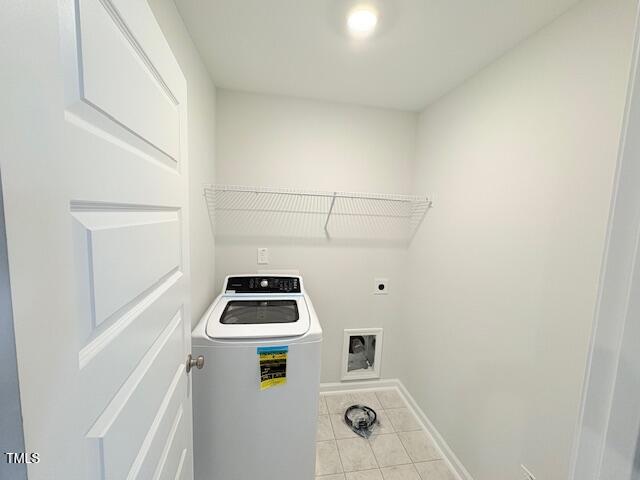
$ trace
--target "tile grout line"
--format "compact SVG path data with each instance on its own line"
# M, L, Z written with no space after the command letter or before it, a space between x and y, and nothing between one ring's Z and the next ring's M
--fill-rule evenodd
M342 460L342 457L338 443L338 439L334 440L336 443L336 448L338 455L342 472L344 477L346 478L346 473L344 468L344 464Z
M403 433L422 432L426 434L428 439L433 440L428 432L421 425L419 429L412 430L399 430L387 415L388 422L392 428L392 432L378 435L396 435L402 448L410 462L396 465L390 465L386 467L380 467L378 460L371 446L371 439L367 439L367 443L372 451L377 468L368 468L363 470L345 471L341 453L338 444L338 440L334 424L331 420L331 416L340 416L340 413L330 413L325 397L325 403L331 429L338 452L338 456L342 470L341 474L346 479L348 473L352 473L372 471L379 471L384 480L383 468L392 468L411 465L418 479L424 480L420 474L416 465L420 464L444 461L442 458L435 458L418 462L413 461L407 450L405 443L399 434ZM394 406L388 410L406 410L410 413L417 419L417 415L402 394L395 389L395 391L399 394L404 406ZM353 391L349 390L345 391L321 393L322 398L332 394L337 395L351 395ZM371 391L381 407L376 411L384 414L387 410L383 406L377 391ZM331 474L317 477L317 480L333 475ZM339 440L347 440L359 437L348 437ZM391 388L383 390L393 390Z

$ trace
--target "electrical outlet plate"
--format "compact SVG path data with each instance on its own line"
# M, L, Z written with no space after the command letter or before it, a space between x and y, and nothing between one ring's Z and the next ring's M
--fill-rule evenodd
M387 278L374 278L374 284L373 289L374 287L373 293L376 295L385 295L389 294L389 279Z
M268 248L267 248L262 247L257 249L257 264L262 265L270 264L269 263L269 257Z

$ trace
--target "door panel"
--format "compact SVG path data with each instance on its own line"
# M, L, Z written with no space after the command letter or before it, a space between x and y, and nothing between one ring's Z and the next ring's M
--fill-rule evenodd
M179 394L186 386L187 380L181 372L175 376L169 391L173 393L165 397L148 435L131 471L131 478L150 479L158 472L162 470L164 460L177 435L179 422L183 421L186 414ZM187 465L189 460L187 455Z
M191 383L183 365L190 348L190 326L187 203L186 82L145 0L60 0L56 2L28 2L9 12L10 44L22 45L23 55L35 61L16 71L9 107L15 122L5 130L9 154L1 158L19 373L27 451L40 453L41 463L28 465L30 480L105 480L167 478L192 478Z
M184 472L184 466L186 459L186 451L181 441L189 427L181 409L177 415L171 432L168 438L166 446L162 456L162 460L158 466L154 477L162 480L177 479L183 478Z
M178 101L161 74L152 62L113 4L105 0L83 0L80 5L79 19L82 98L105 113L175 161L179 154L179 115L177 107Z
M178 312L133 372L104 409L96 422L92 426L86 437L98 440L104 473L100 478L125 479L149 431L158 412L165 413L160 409L164 398L174 395L184 395L184 391L176 392L171 389L174 378L186 375L181 360L185 356L184 345L184 331L181 314ZM180 440L184 443L184 437Z
M135 307L135 300L143 294L158 288L161 281L172 273L181 270L181 248L180 219L177 211L104 211L74 212L74 218L79 221L86 231L86 242L79 246L88 257L88 279L93 329L98 326L116 312Z
M138 304L136 309L128 312L115 324L82 349L79 356L81 396L92 396L93 401L85 403L82 408L84 425L92 425L117 389L122 385L142 359L145 353L149 350L176 313L175 306L179 291L176 287L176 283L182 276L179 272L169 278L157 289Z

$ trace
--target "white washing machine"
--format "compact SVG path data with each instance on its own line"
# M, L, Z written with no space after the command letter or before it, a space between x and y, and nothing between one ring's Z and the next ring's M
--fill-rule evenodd
M209 308L193 331L193 354L205 356L205 368L193 376L195 480L313 480L315 467L315 443L319 388L322 330L311 302L305 291L301 277L280 275L238 275L226 277L222 292Z

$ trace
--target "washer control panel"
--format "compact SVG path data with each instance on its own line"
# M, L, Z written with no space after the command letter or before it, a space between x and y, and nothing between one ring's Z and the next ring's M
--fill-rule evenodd
M257 294L264 293L301 293L300 282L299 277L269 276L238 276L236 277L228 277L225 289L226 293L253 293Z

